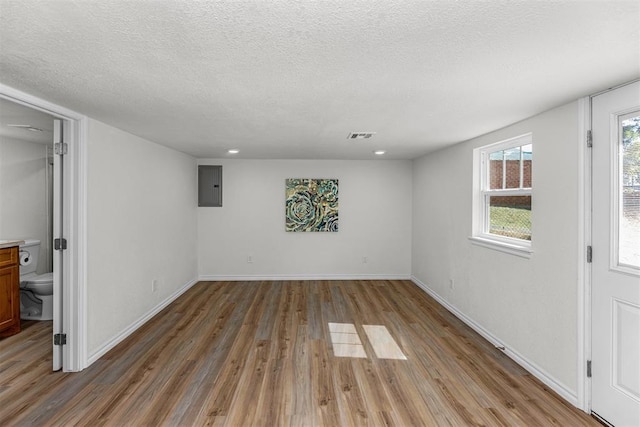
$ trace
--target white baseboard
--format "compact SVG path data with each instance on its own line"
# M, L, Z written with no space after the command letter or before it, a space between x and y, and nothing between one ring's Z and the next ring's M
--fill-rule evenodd
M328 274L324 275L201 275L199 278L200 281L277 281L300 280L304 281L311 280L411 280L411 275L388 275L382 274L378 275L364 274L343 275L337 274Z
M172 294L147 313L127 327L114 337L97 349L88 359L87 367L89 366L125 339L149 320L161 311L199 281L195 279L187 283Z
M410 277L414 283L449 311L496 347L504 348L503 352L522 367L574 406L577 407L579 402L576 394L554 378L549 374L518 352L511 349L491 332L464 314L435 292L429 286L422 282L414 276Z

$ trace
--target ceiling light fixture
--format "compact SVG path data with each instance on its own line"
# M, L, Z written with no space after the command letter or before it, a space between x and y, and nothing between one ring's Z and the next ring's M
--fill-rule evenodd
M38 132L43 132L43 129L37 128L30 125L11 124L7 124L7 127L11 127L24 129L29 131Z
M229 154L238 154L239 152L239 150L237 149L230 149L226 152Z
M387 152L383 150L377 150L372 152L376 155L383 155Z

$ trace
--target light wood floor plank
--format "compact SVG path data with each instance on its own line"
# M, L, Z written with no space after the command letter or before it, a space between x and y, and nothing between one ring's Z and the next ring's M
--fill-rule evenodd
M379 281L312 281L200 282L85 371L78 373L51 373L51 322L25 322L22 333L0 340L0 426L188 426L199 425L228 426L480 426L599 426L595 420L571 406L408 281L383 280ZM336 357L328 324L346 324L359 338L366 358ZM374 334L365 334L365 325L383 326L408 360L379 359L374 351Z

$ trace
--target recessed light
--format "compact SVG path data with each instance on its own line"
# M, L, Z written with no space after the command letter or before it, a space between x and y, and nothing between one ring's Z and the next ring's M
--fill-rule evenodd
M239 152L239 150L237 149L230 149L226 152L229 154L238 154Z
M383 155L387 152L383 150L377 150L373 152L376 155Z

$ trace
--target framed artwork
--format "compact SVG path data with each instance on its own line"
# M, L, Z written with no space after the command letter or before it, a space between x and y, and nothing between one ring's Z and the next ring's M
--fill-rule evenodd
M338 232L338 179L313 179L294 178L286 180L286 232Z

